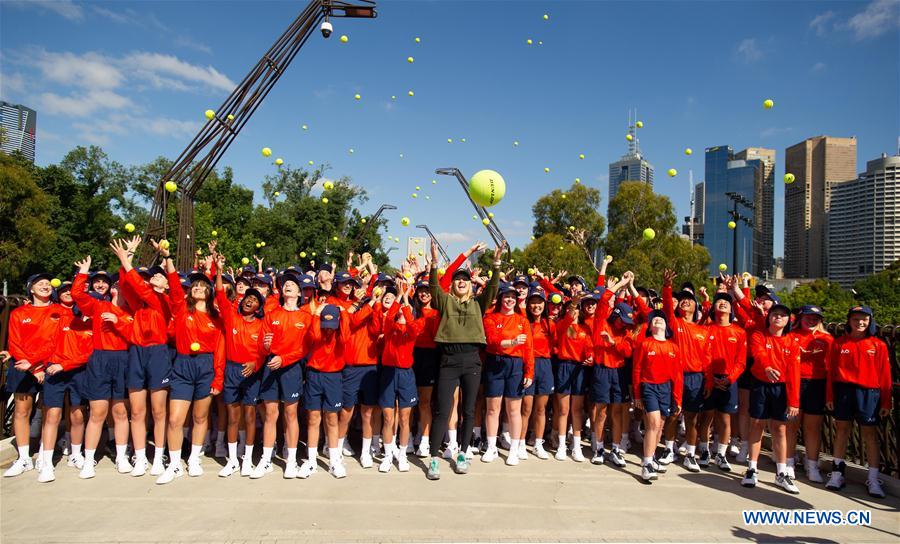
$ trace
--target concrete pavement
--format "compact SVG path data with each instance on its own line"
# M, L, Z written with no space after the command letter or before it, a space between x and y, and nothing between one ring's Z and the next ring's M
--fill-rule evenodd
M0 481L0 540L5 543L36 542L96 543L103 542L194 542L519 541L712 541L733 540L811 542L897 542L900 537L900 499L891 496L881 501L870 499L861 485L850 483L843 494L834 493L800 480L801 495L792 496L774 487L771 462L761 460L760 485L751 491L738 485L743 466L728 475L713 467L695 475L676 465L650 486L639 482L638 456L629 453L627 469L530 458L516 467L506 467L501 459L487 465L475 458L469 475L456 476L445 461L440 482L426 481L423 464L417 458L410 473L378 473L376 468L363 470L354 459L348 460L349 477L335 481L320 462L320 471L308 480L283 480L281 466L262 480L216 477L220 464L206 457L203 477L184 477L166 486L155 486L150 475L140 478L117 474L109 458L101 461L96 479L83 481L62 461L57 467L57 481L38 485L35 472ZM804 509L871 510L871 526L806 527L802 526L745 526L740 512L745 509Z

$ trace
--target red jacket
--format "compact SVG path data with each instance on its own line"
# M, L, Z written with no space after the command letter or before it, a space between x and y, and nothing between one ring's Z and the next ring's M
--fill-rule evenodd
M789 334L782 336L773 336L767 330L754 332L750 340L750 350L754 361L751 367L751 372L755 378L765 383L771 383L764 369L772 367L780 373L779 379L774 383L786 383L788 407L799 408L800 370L800 348L796 337Z
M789 333L797 339L801 353L800 364L800 373L801 379L826 379L832 345L835 338L827 332L816 330L809 332L798 330L797 331Z
M515 312L508 315L497 312L485 315L483 324L486 336L486 351L491 354L496 355L521 358L523 360L524 378L534 379L534 352L531 325L523 315ZM526 343L504 348L501 344L502 341L516 338L520 334L526 334Z
M726 375L730 383L734 383L745 369L748 349L747 335L743 328L735 324L731 323L725 326L713 324L707 326L707 330L710 348L710 363L706 369L706 391L711 391L713 384L713 375Z
M8 342L8 350L12 356L14 361L27 360L31 365L30 372L35 373L41 371L53 353L57 344L57 339L65 314L64 309L56 303L40 307L28 304L12 310L9 319Z
M680 350L683 372L705 372L710 362L710 350L707 327L695 323L691 323L682 317L676 317L671 286L666 284L663 288L663 302L664 312L673 334L673 338L678 345Z
M415 347L424 348L437 348L436 343L434 341L441 318L440 313L435 309L428 307L423 307L420 311L418 320L423 320L425 321L416 339Z
M661 341L651 337L646 337L637 347L634 357L633 376L634 398L640 399L640 387L641 383L658 384L672 382L672 391L676 405L681 406L683 383L683 374L678 345L670 340Z
M383 320L380 312L376 312L368 303L360 307L356 312L350 313L346 311L342 313L342 320L346 318L349 322L350 330L350 339L345 349L345 359L347 364L353 366L371 366L377 364L381 352L379 338L383 331ZM345 308L352 306L350 302Z
M307 333L310 349L307 367L322 372L339 372L345 367L344 350L346 345L350 338L349 325L347 321L345 312L341 312L339 328L333 331L335 334L321 330L321 317L317 315L313 316L311 324Z
M858 340L852 339L848 334L835 339L832 345L830 361L830 370L827 375L828 383L826 389L826 402L833 402L833 382L842 382L856 384L865 388L880 388L880 398L881 408L890 409L892 391L891 372L887 346L883 341L874 337L869 337Z
M270 332L273 336L268 353L282 357L282 368L289 366L298 362L307 354L309 348L308 336L312 326L312 315L301 307L296 310L289 311L280 306L276 306L275 308L265 313L261 339Z
M241 364L254 362L256 371L261 369L265 356L265 351L262 347L264 320L255 318L250 321L245 320L241 314L231 305L224 289L216 291L216 301L223 319L226 360Z
M57 337L55 350L50 359L50 363L60 364L66 372L86 365L89 358L93 351L93 332L91 319L83 314L75 316L71 309L61 305L62 311L62 317L60 321L60 329Z
M82 313L91 318L93 330L93 340L94 350L124 351L128 349L132 335L133 319L126 311L106 300L97 300L87 293L87 281L88 275L79 273L74 280L71 290L72 296ZM104 313L114 313L118 319L116 323L104 321L100 315ZM172 285L178 285L178 277L176 273L176 282Z
M400 311L400 304L395 303L390 308L384 321L384 349L382 357L382 365L390 367L409 368L413 367L413 350L418 336L427 323L425 318L414 320L410 306L403 306L402 313L406 323L402 324L397 321L396 317Z
M592 334L592 330L585 325L580 323L574 323L570 316L566 313L557 323L557 333L556 338L557 356L559 360L563 360L579 362L584 362L593 356L593 348L591 338Z
M543 318L538 321L531 323L532 342L535 358L548 358L552 356L555 344L556 328L556 322Z
M620 332L616 332L606 319L596 319L594 326L593 344L594 354L594 364L610 368L620 368L625 366L626 360L631 357L634 349L634 342L629 330L624 329ZM613 339L609 341L600 333L605 332Z
M121 277L120 285L122 294L129 306L134 312L134 323L132 333L133 344L144 347L154 345L164 344L168 343L168 324L171 317L167 296L163 293L156 292L152 287L148 285L136 270L131 269Z
M200 353L209 353L213 355L214 365L214 377L211 387L221 391L224 383L224 375L226 360L224 336L222 332L223 326L221 318L214 318L205 312L198 311L190 312L187 307L186 299L180 287L180 279L177 273L173 271L168 274L169 284L174 287L169 290L169 302L173 315L175 326L175 345L177 353L181 355L194 355ZM190 348L195 343L199 344L199 349L195 351ZM206 302L210 307L214 302L211 300Z

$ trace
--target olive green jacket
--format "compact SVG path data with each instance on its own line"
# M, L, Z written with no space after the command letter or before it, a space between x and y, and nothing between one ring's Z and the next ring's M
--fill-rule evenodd
M444 291L439 284L437 268L432 267L430 272L429 283L433 307L441 314L441 320L434 340L438 343L462 343L485 344L486 340L483 324L483 317L488 307L493 301L498 291L499 281L499 273L496 269L484 291L476 298L471 296L468 301L462 302L456 297Z

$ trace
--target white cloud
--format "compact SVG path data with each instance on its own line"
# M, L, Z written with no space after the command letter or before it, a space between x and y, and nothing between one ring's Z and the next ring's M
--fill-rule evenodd
M147 132L163 136L180 136L187 137L195 135L200 127L200 123L196 121L185 121L168 118L153 118L149 119L140 119L139 124L145 128Z
M12 93L24 93L26 86L24 77L19 73L12 73L10 74L0 74L0 95L8 96Z
M37 98L38 108L43 112L73 117L86 117L102 110L119 110L132 106L132 102L127 98L112 91L106 90L95 90L63 96L52 92L41 93Z
M115 22L121 24L126 24L133 23L137 20L133 17L137 14L131 9L126 9L118 12L95 5L90 6L94 12Z
M896 0L874 0L861 12L853 16L847 21L846 26L853 32L856 39L860 40L877 37L895 28L900 26L900 3Z
M834 18L835 14L834 12L830 10L818 15L809 22L809 27L815 30L816 34L822 36L827 32L828 23Z
M90 52L83 55L77 55L71 52L55 53L39 50L35 56L35 64L41 71L45 79L55 83L70 85L91 89L112 89L120 86L125 78L119 69L114 66L110 59L96 53Z
M745 62L754 62L759 60L763 57L763 53L757 43L756 39L752 38L748 38L741 41L736 48L736 53L739 58Z
M439 232L435 234L435 238L444 243L456 243L465 242L471 240L470 236L460 232Z
M187 36L182 35L178 35L173 38L172 43L175 45L199 51L208 54L212 54L212 48L202 42L198 42Z
M237 86L229 78L211 66L205 67L188 63L179 59L175 56L157 53L138 52L127 55L123 60L123 65L129 68L136 76L154 81L165 75L172 76L193 83L200 83L216 89L230 92Z
M71 0L20 0L22 1L6 2L4 3L20 7L35 7L55 13L69 20L76 21L80 21L85 17L82 8L78 5L74 4Z
M815 73L820 73L826 70L827 66L824 62L817 62L811 67L810 72Z
M793 131L793 127L770 127L765 129L760 132L760 138L770 138L789 133Z

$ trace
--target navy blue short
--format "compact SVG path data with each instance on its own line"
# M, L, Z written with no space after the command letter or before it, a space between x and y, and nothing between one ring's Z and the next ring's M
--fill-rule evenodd
M752 374L751 369L753 363L753 359L748 356L745 367L742 373L738 378L737 383L739 389L752 389L753 383L754 385L755 378Z
M600 404L622 403L627 401L628 385L623 383L624 375L624 367L620 368L611 368L601 365L594 365L593 368L591 386L591 397L593 402Z
M170 398L176 400L192 401L207 398L211 393L211 388L214 377L214 362L212 353L200 353L192 355L178 354L175 359L170 376Z
M43 386L42 401L47 408L63 408L66 394L68 392L71 406L79 406L87 403L86 393L88 376L85 365L71 370L59 372L53 375L46 375Z
M786 387L786 383L767 383L754 378L754 382L750 390L749 411L750 418L762 420L770 419L780 421L786 421L788 405Z
M342 398L343 408L348 409L360 404L367 406L376 406L379 402L379 381L377 365L362 365L356 366L346 365L342 372Z
M535 357L534 379L532 384L523 391L523 396L546 395L550 395L554 390L554 384L553 367L550 358L541 358Z
M254 372L245 377L242 373L244 364L228 361L226 365L222 395L225 403L230 404L256 405L259 400L259 393L261 377L261 372Z
M674 406L671 381L657 384L647 383L640 383L641 398L644 405L644 413L659 411L662 417L668 417L672 412Z
M286 403L300 402L303 386L303 368L298 362L273 370L264 365L261 371L257 397L261 401L280 401ZM271 354L265 361L271 360Z
M876 388L866 388L855 384L844 382L833 382L834 414L835 419L841 421L850 421L855 420L859 425L870 426L877 425L879 421L880 390Z
M31 373L18 370L14 367L14 362L10 359L4 386L6 391L11 394L23 394L36 395L41 389L41 385Z
M484 366L484 396L488 398L505 397L509 399L520 399L523 395L524 363L521 358L496 355L491 355Z
M737 382L732 382L724 391L713 386L710 396L703 401L703 410L715 410L718 412L728 414L735 414L738 410L738 387ZM718 374L714 376L720 378L724 378L728 375L722 374Z
M399 408L409 408L418 404L415 374L412 368L401 368L389 366L382 366L379 376L379 407L393 409L396 403Z
M704 377L702 372L685 372L683 376L682 408L685 412L698 413L703 410L704 392Z
M131 390L147 389L152 391L168 387L169 375L171 368L171 360L168 346L164 344L143 347L134 345L129 347L128 354L127 388Z
M127 388L128 352L124 351L94 350L87 364L87 371L88 375L86 396L88 400L122 400L127 398Z
M801 379L800 388L800 408L803 413L813 415L824 415L825 411L826 395L826 379Z
M584 395L586 391L585 376L585 366L578 362L563 360L558 360L554 366L554 381L556 394L561 395Z
M415 347L413 353L413 368L415 375L417 387L433 387L437 380L438 372L440 365L440 351L436 348L425 348Z
M338 412L342 406L342 372L322 372L308 368L304 385L303 402L303 407L308 410L323 410L327 412Z

